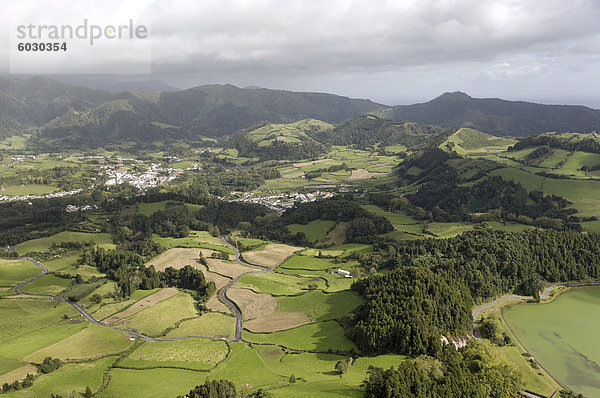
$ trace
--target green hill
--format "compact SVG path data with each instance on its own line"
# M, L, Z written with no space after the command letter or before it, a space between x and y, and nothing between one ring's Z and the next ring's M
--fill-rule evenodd
M417 148L429 146L434 142L441 140L445 131L440 127L410 122L395 122L372 115L362 115L353 118L333 129L312 133L311 136L321 142L334 145L350 145L362 149L378 145L382 147L396 145L403 145L407 147Z
M448 138L445 142L440 145L440 149L454 151L459 154L482 153L480 154L495 153L505 151L511 146L516 144L518 140L507 138L502 138L491 135L475 130L467 128L461 128L451 135Z
M270 146L276 141L294 144L299 144L304 141L315 141L306 132L315 133L331 129L335 126L315 119L306 119L294 123L286 124L278 124L268 123L263 126L245 133L247 138L251 141L257 143L259 147Z
M251 157L258 157L262 159L273 159L296 160L315 157L322 153L326 150L326 146L312 138L309 134L333 129L333 125L314 119L306 119L297 122L286 124L264 122L237 133L227 141L226 146L237 150L240 156Z

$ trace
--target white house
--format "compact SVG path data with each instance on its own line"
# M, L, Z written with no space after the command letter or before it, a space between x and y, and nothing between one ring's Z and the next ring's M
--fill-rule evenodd
M344 276L346 278L352 278L352 277L349 271L341 270L343 269L338 268L337 273Z

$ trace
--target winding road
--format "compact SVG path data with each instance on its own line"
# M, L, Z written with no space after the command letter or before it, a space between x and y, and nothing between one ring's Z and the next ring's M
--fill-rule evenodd
M145 335L140 333L106 324L96 319L78 304L59 296L43 294L27 293L22 291L23 287L44 276L49 272L47 268L37 260L25 257L18 257L19 260L29 261L42 270L41 274L34 277L15 286L14 290L16 294L27 296L47 298L58 301L67 303L73 307L84 317L89 321L94 324L114 330L126 333L134 337L140 338L149 341L174 341L201 338L216 341L220 340L233 341L237 341L241 340L242 330L242 315L239 306L233 301L227 297L227 290L237 282L242 276L253 273L271 272L271 269L246 263L241 259L241 255L238 249L230 243L223 237L221 237L224 243L236 251L236 261L242 265L258 269L258 271L253 271L245 273L233 279L218 293L222 301L231 308L236 318L236 324L235 337L228 339L221 339L208 336L191 336L168 338L158 338Z
M231 308L236 318L236 328L234 341L238 341L241 340L242 334L242 315L241 310L236 303L227 297L227 290L233 286L241 277L253 273L263 273L273 271L269 268L263 267L247 263L241 259L241 254L237 247L228 242L222 235L221 237L222 241L236 252L236 261L242 265L258 269L257 271L251 271L240 275L232 279L226 286L222 288L219 294L220 299Z
M22 288L49 273L47 268L37 260L25 257L20 257L17 259L29 261L42 270L41 274L34 277L15 286L14 290L16 294L27 296L48 298L54 300L67 303L73 307L84 317L91 323L128 334L135 337L150 341L174 341L199 338L213 340L240 341L242 336L242 315L241 310L237 304L227 296L227 291L243 276L254 273L260 273L273 272L270 268L250 264L242 260L240 250L221 236L222 241L236 252L236 261L240 264L244 266L253 268L258 270L244 273L234 278L225 286L219 292L219 297L226 305L230 307L236 318L236 322L235 337L227 339L221 339L208 336L191 336L168 338L160 338L148 336L140 333L106 324L96 319L77 303L58 296L52 295L29 293L23 292ZM473 325L473 335L478 340L482 340L476 322L481 312L500 303L513 299L532 300L532 296L513 295L505 296L475 308L472 313ZM551 290L558 286L576 286L599 285L600 281L594 282L577 282L557 283L546 285L544 291L539 297L543 299L548 297Z

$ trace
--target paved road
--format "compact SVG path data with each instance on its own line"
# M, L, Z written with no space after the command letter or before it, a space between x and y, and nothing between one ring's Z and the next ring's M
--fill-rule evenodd
M251 271L238 276L230 281L226 286L222 288L219 295L222 301L230 307L236 317L236 322L235 341L241 340L242 334L242 314L238 305L233 301L227 297L227 292L242 276L254 273L272 272L270 268L263 267L247 263L241 259L241 255L237 247L228 242L225 237L221 236L222 241L236 251L236 260L239 264L257 269L257 271Z
M473 334L476 339L481 340L481 338L476 322L477 318L481 312L495 305L506 301L515 299L528 300L532 300L535 299L531 296L513 295L515 294L506 296L485 304L474 309L472 313L473 325ZM596 285L600 284L600 280L595 282L574 282L558 283L550 284L545 286L544 290L540 296L541 299L544 299L548 297L551 290L558 286L568 286L572 287L579 286L585 286Z
M237 304L226 297L226 290L237 281L239 277L231 281L221 292L221 298L233 309L237 319L236 334L234 338L228 339L222 339L206 336L190 336L171 338L158 338L147 336L143 334L109 325L97 320L83 308L78 304L59 296L42 294L27 293L22 291L23 287L47 274L49 272L47 268L35 259L20 257L17 259L29 261L42 270L41 274L17 285L14 289L15 293L26 296L41 297L47 298L58 301L65 302L73 307L84 317L92 323L111 329L129 334L129 335L149 341L174 341L199 338L203 339L207 339L215 341L219 340L236 341L241 340L241 325L242 321L241 312ZM224 242L235 250L237 254L237 260L240 264L261 269L254 272L267 272L271 269L256 266L243 262L240 258L240 254L238 250L223 238Z

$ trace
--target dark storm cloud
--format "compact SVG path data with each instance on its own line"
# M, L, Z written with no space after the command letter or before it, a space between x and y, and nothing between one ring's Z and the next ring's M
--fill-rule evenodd
M153 6L153 37L155 70L162 72L182 70L210 71L216 68L233 71L239 70L268 69L275 73L326 73L334 69L338 72L364 69L381 70L494 60L507 56L572 56L574 49L590 55L597 53L600 15L597 2L587 1L430 1L371 1L282 1L156 2Z
M443 0L438 1L380 0L351 1L347 0L231 0L191 1L171 0L125 1L107 0L102 3L106 10L117 9L151 15L152 76L182 87L215 82L301 90L324 91L394 103L424 100L448 90L462 90L477 96L502 96L507 98L560 102L562 98L575 99L591 104L599 88L600 65L600 2L592 0L520 0ZM54 0L52 10L57 13L72 13L85 11L85 1ZM32 19L41 9L34 0L20 3L5 3L5 7L26 9ZM93 61L110 63L117 57L127 57L135 54L106 54Z

